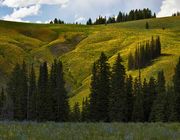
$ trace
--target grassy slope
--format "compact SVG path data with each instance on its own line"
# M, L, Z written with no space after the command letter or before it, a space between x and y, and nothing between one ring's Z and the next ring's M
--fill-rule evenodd
M98 59L99 55L103 51L108 55L110 64L114 62L116 55L120 52L123 58L125 64L127 67L127 56L129 51L133 51L136 45L143 40L150 39L152 35L160 35L162 42L162 48L163 55L152 63L152 65L142 70L142 76L147 78L151 76L155 76L159 70L164 69L167 81L171 81L177 59L180 54L180 17L170 17L172 18L153 19L136 21L117 24L95 26L73 25L44 25L30 24L6 22L0 21L0 74L1 86L7 81L7 76L16 62L22 62L23 58L30 62L34 62L38 65L40 61L46 60L50 62L57 57L63 61L65 70L65 76L67 80L67 88L71 96L70 103L72 106L77 101L81 102L84 97L88 96L89 92L89 88L91 69L93 62ZM151 29L147 30L144 29L146 21L148 21ZM129 71L128 74L137 75L137 71ZM163 26L166 30L161 30Z
M67 54L62 57L70 66L74 64L75 69L73 69L71 73L74 73L74 76L78 78L78 80L82 81L82 85L76 90L73 92L77 95L71 98L70 103L72 104L77 101L82 101L83 97L87 97L89 93L90 73L90 67L94 60L96 60L99 56L101 51L104 51L109 57L109 61L111 65L114 61L119 51L123 58L125 66L127 66L127 56L129 51L133 51L137 44L142 41L147 39L151 39L151 36L159 35L161 37L162 45L162 51L163 55L152 63L152 65L142 70L142 78L148 78L151 76L156 76L157 72L162 69L165 71L166 78L169 83L167 84L171 84L172 77L174 72L174 68L177 62L177 60L180 55L180 17L175 18L152 19L148 20L151 28L150 30L145 30L144 28L146 20L137 21L119 24L108 25L104 30L94 35L90 36L85 40L73 51ZM129 71L128 74L132 74L133 76L137 76L137 71ZM73 61L67 61L69 56ZM165 30L162 30L162 26L166 28Z

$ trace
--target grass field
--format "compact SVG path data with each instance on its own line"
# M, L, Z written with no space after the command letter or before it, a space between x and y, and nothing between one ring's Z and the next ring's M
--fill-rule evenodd
M5 86L8 79L9 74L16 63L20 63L24 60L30 63L34 63L37 67L41 61L46 61L51 62L55 58L60 58L63 62L67 88L70 99L70 105L73 105L77 101L81 102L83 98L89 95L89 88L91 73L91 68L94 61L97 60L101 52L104 51L107 55L109 59L109 64L113 63L118 53L120 53L124 61L124 65L127 66L127 57L129 52L134 50L138 43L149 39L153 36L159 35L161 38L163 55L157 59L153 61L152 65L142 69L142 77L148 78L151 76L156 76L157 72L163 69L165 73L167 84L171 84L172 77L174 73L174 68L180 55L180 17L170 17L166 18L150 19L114 24L93 26L77 25L62 25L38 24L20 23L0 21L0 86ZM137 76L137 71L128 71L128 75L132 73L133 77ZM145 30L145 24L148 20L150 28L149 30Z
M153 124L139 123L131 123L127 124L115 123L51 123L53 122L45 123L37 123L25 122L21 123L15 122L1 122L0 125L0 139L3 140L180 140L180 124L176 123L172 124L158 123Z

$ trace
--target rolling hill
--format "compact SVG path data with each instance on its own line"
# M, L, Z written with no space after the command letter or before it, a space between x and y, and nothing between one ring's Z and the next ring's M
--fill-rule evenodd
M73 105L75 101L80 101L89 94L89 87L91 75L91 68L94 61L97 60L101 52L104 51L107 55L109 59L109 64L113 63L118 53L120 53L123 59L125 65L127 68L127 57L129 52L134 50L138 43L149 39L153 36L160 35L162 46L162 56L152 62L152 64L142 70L142 78L148 78L151 76L156 76L157 72L163 69L165 73L167 84L171 84L173 73L174 75L174 68L180 55L180 17L169 17L163 18L142 20L120 23L104 25L95 25L91 26L81 25L63 25L41 24L19 23L14 22L0 21L0 86L5 86L11 71L16 63L21 63L25 59L29 64L34 63L37 67L41 62L46 61L50 64L54 58L60 58L63 62L66 81L66 85L70 98L70 104ZM135 71L128 71L128 74L132 74L135 78L139 72ZM145 25L148 20L150 28L149 30L145 30Z

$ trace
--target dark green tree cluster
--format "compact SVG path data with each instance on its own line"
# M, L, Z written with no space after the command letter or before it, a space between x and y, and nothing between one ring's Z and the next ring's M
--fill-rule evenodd
M116 23L116 19L115 16L111 16L113 17L109 17L107 21L107 24L114 23Z
M0 119L4 118L3 117L3 109L6 99L6 97L5 92L3 87L0 94Z
M132 76L127 76L124 66L122 64L122 60L119 54L113 66L111 71L108 63L107 62L107 58L103 52L98 61L95 62L92 70L91 87L91 92L89 100L83 101L82 113L81 118L84 118L80 121L88 121L99 122L103 121L118 122L164 122L179 121L180 115L180 81L180 58L175 70L174 81L174 88L168 88L166 91L166 83L163 70L158 72L157 80L154 78L152 76L148 82L145 78L141 83L141 74L139 71L139 77L133 80Z
M159 35L158 38L157 36L155 40L152 36L152 38L151 41L147 41L146 43L140 43L136 49L134 55L130 52L129 56L128 57L128 70L137 69L145 67L150 64L152 60L160 56L161 54L161 43Z
M65 24L64 21L56 18L52 21L50 21L50 24Z
M108 107L109 102L110 90L110 67L107 61L108 59L104 53L102 53L98 61L96 62L95 62L93 67L92 74L93 75L91 81L92 79L91 86L90 104L90 115L91 121L107 121L109 120L108 113L109 105Z
M48 69L47 62L45 62L40 65L38 81L37 80L33 64L28 72L28 70L25 62L24 61L22 65L17 64L14 69L11 75L11 77L7 85L7 92L8 96L12 99L13 117L14 120L21 120L52 121L56 121L60 122L69 120L68 119L69 113L69 109L67 93L65 89L65 82L63 76L63 69L61 61L54 60L54 62L51 67L50 73L49 74Z
M143 8L145 9L140 10L142 9L131 10L129 13L125 13L119 12L119 13L117 17L117 22L123 22L136 20L145 19L152 18L156 18L156 14L155 13L153 14L151 10L147 8Z
M92 24L92 20L93 19L89 18L86 24L88 25L92 25L93 23Z
M116 23L130 21L143 19L156 18L156 14L155 13L153 14L151 10L147 8L143 8L145 9L140 10L142 9L131 10L129 13L124 13L120 11L117 16L117 19L116 16L111 16L108 18L100 16L97 18L96 19L94 23L93 24L97 25L98 24L105 24ZM88 23L91 23L89 22L90 18L87 22L87 25L93 25ZM92 19L91 22L92 23Z
M95 19L97 20L93 23L96 25L101 24L106 24L107 22L107 21L106 17L99 16L99 17Z
M166 88L166 82L163 71L159 71L156 79L152 77L148 80L144 79L142 83L141 78L141 72L139 68L139 77L133 79L132 76L127 76L125 68L122 63L122 59L118 53L116 61L111 68L108 62L108 57L102 52L100 57L94 64L92 69L91 86L89 98L84 99L82 103L82 110L78 102L73 106L71 113L69 107L67 93L65 89L65 82L63 76L63 69L61 61L55 60L51 66L49 72L47 62L45 62L40 65L38 78L37 79L33 64L28 70L28 67L24 61L22 65L17 64L14 69L7 85L7 94L5 94L3 87L0 95L0 114L1 118L7 119L9 118L3 116L12 115L12 120L52 121L63 122L67 121L78 122L82 121L85 122L180 122L180 57L176 66L173 78L173 87Z

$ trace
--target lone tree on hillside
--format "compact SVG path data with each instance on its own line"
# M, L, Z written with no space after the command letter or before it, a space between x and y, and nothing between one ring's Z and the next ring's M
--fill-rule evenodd
M146 29L149 29L149 24L150 23L146 22Z

